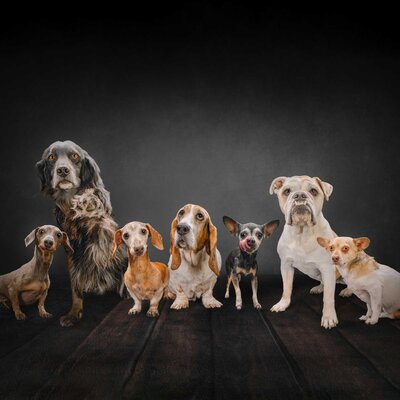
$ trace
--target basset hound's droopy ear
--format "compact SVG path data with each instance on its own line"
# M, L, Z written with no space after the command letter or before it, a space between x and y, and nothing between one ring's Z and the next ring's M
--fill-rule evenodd
M333 186L330 184L321 180L319 177L314 177L314 178L317 182L321 188L324 194L326 201L328 201L333 191Z
M220 275L220 271L219 271L216 253L217 237L217 228L212 224L211 219L209 219L208 226L208 240L206 246L206 250L210 257L209 258L209 266L212 271L218 276Z
M114 258L116 254L118 247L122 242L122 231L123 230L119 229L115 232L114 237L114 239L112 253L112 257Z
M271 195L275 193L275 195L278 191L283 185L287 177L283 176L281 176L276 178L272 181L272 182L269 189L269 194L271 194Z
M178 269L181 263L181 257L179 249L176 247L175 242L175 237L176 229L178 222L177 218L176 218L172 221L171 225L170 236L170 247L171 265L171 269L173 270Z
M146 226L150 233L151 241L152 245L159 250L164 250L163 241L161 234L156 230L149 224L146 224Z

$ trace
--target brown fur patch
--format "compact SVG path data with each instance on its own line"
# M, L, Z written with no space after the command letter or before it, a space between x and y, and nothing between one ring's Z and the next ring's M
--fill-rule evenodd
M373 257L369 256L365 252L360 252L359 257L353 260L348 263L348 269L354 276L359 278L368 274L379 268L378 264Z

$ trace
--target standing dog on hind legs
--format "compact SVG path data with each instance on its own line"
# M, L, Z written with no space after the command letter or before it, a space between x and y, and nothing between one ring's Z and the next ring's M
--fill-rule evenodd
M279 221L275 220L263 225L259 225L252 223L241 224L229 217L225 216L223 218L224 224L232 236L239 236L239 247L231 251L226 260L225 264L228 280L226 289L225 298L229 298L229 292L230 284L233 283L236 296L236 308L241 311L242 305L242 298L239 283L242 275L251 275L252 298L254 309L262 309L257 297L258 281L256 274L258 269L258 264L256 258L258 249L264 237L270 237L279 225Z
M67 233L74 252L67 252L67 264L70 277L72 293L72 306L69 312L60 318L60 325L65 326L72 326L82 318L83 308L83 293L88 292L98 294L102 294L106 291L112 290L120 292L123 285L123 274L127 264L126 257L123 253L122 249L117 252L116 257L112 258L112 247L115 233L118 227L111 215L112 211L109 193L104 186L97 163L86 151L72 141L57 141L50 145L44 152L41 160L36 164L41 182L41 189L43 193L52 197L56 204L55 213L58 226ZM94 190L88 194L90 198L93 194L102 202L102 218L90 214L90 207L85 209L82 216L76 217L76 210L72 212L71 208L80 203L80 198L88 188Z

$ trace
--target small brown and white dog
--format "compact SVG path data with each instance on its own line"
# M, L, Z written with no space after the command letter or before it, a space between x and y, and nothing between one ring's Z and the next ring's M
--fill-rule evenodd
M18 269L7 274L0 276L0 303L6 306L9 300L17 320L22 320L26 319L26 315L21 310L20 305L28 305L33 304L38 300L38 309L40 317L45 318L53 316L45 310L45 302L50 285L50 281L48 272L51 265L55 251L62 245L72 252L73 252L67 235L54 225L43 225L33 230L25 239L25 245L28 246L35 240L35 246L34 255L32 259Z
M374 258L366 254L364 251L370 244L370 240L366 237L355 238L347 237L337 237L332 240L322 237L317 237L318 243L330 253L333 264L339 271L349 288L358 297L367 304L367 313L359 318L367 324L373 325L377 323L379 318L400 318L400 273L392 268L376 262Z
M147 244L148 238L151 237L151 243L159 250L163 250L163 246L162 237L151 225L140 222L131 222L115 232L113 248L113 255L115 255L119 246L123 243L126 245L128 254L128 267L124 275L124 281L128 291L134 300L134 306L129 310L128 314L136 314L141 312L143 300L150 300L150 306L146 316L153 317L159 316L158 307L159 303L169 282L169 272L168 268L165 264L158 262L151 262L149 258Z
M213 297L213 289L221 270L221 256L217 248L217 229L213 224L209 214L203 207L192 204L187 204L179 210L171 225L170 240L170 254L169 265L171 269L168 297L175 299L170 308L177 309L189 308L189 300L193 301L201 297L204 308L218 308L223 305Z

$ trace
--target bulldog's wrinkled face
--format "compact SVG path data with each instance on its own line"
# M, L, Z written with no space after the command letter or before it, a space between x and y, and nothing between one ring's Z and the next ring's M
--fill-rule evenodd
M307 176L295 176L291 177L280 177L275 179L272 183L270 189L271 194L275 193L278 197L280 208L285 216L286 224L296 226L311 226L316 224L316 220L323 207L324 199L328 200L333 190L332 185L323 181L319 178L314 178Z
M318 243L328 251L331 255L332 263L335 265L344 265L356 259L359 253L368 247L370 243L369 239L365 237L356 238L346 237L337 237L330 241L326 238L318 237L317 239Z
M133 256L140 256L144 254L147 250L147 244L150 233L148 228L146 224L139 222L134 221L134 222L129 223L120 229L122 241L126 246L130 255Z
M174 243L178 248L197 251L203 235L207 231L206 227L210 220L208 212L200 206L191 204L188 204L179 210L176 217L177 221L176 230L174 236Z
M82 194L76 195L72 198L71 203L71 209L74 213L72 219L85 218L100 218L104 215L105 211L104 206L100 199L95 193L94 189L86 189Z

